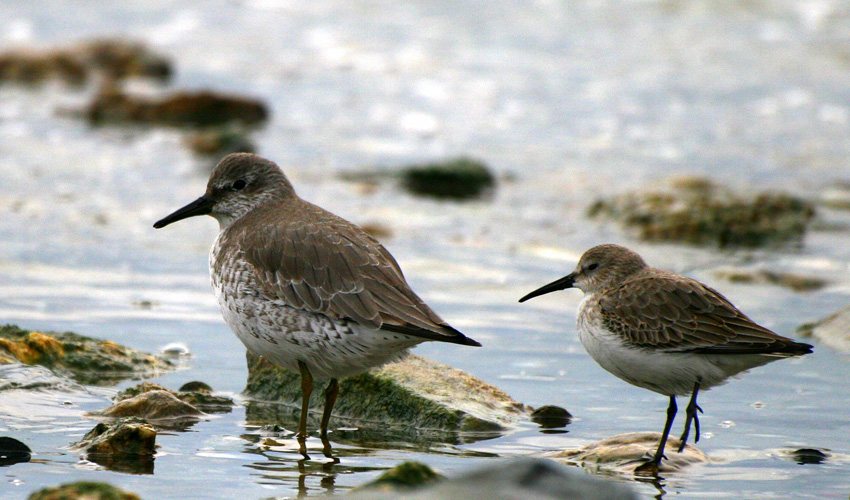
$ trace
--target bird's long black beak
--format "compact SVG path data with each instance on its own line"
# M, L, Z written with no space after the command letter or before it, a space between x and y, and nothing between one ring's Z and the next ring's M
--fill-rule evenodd
M206 196L201 196L201 197L160 220L152 226L157 229L164 227L174 222L190 217L210 214L214 203L212 199Z
M546 285L543 286L531 292L519 299L520 304L521 303L535 297L557 291L567 289L573 287L575 280L574 272L566 276Z

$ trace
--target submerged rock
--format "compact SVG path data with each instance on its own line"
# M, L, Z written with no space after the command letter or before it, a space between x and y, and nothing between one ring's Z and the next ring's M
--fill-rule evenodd
M478 198L494 188L496 182L494 177L485 163L477 160L463 157L443 162L409 166L402 173L403 186L411 193L424 196L462 200Z
M572 422L572 415L565 409L554 405L546 405L536 409L531 413L530 418L532 422L536 423L541 427L545 429L553 429L565 427Z
M87 415L92 416L116 418L135 417L147 420L197 420L205 415L196 407L179 399L169 391L153 389L121 400L102 410L88 412Z
M5 436L0 436L0 466L6 466L30 461L32 454L31 449L24 443L16 439Z
M84 117L95 126L109 123L195 127L205 127L239 123L245 125L255 125L268 119L269 112L265 103L255 99L204 91L198 92L179 92L160 99L153 99L127 94L113 86L106 86L83 111Z
M170 391L157 384L149 382L144 382L136 386L126 389L117 395L115 399L118 402L133 398L141 394L153 391L165 391L180 400L191 405L201 412L210 413L227 413L231 411L235 404L230 397L212 395L210 386L201 382L190 382L181 387L179 392Z
M480 499L495 500L637 500L638 496L627 486L610 479L588 475L549 460L539 459L522 459L518 460L500 460L491 465L456 478L438 482L434 485L406 490L379 491L368 489L357 491L343 497L348 500L454 500L463 499L476 500Z
M766 284L786 287L798 292L805 292L818 290L826 286L829 282L823 279L811 276L806 276L788 273L764 270L721 269L715 273L717 277L734 283L761 284Z
M801 465L820 464L828 460L829 455L823 451L811 448L804 448L800 449L785 452L798 464Z
M82 85L96 76L102 76L109 79L121 79L129 77L148 77L166 81L172 74L171 62L166 58L154 53L142 43L121 39L98 39L83 42L64 48L42 51L22 49L8 51L0 54L0 83L7 82L29 85L38 85L50 80L60 80L72 85Z
M703 245L751 248L780 243L800 243L815 214L815 207L805 200L783 193L764 192L747 195L733 192L706 179L695 178L675 181L667 190L642 190L595 201L588 209L588 216L608 218L619 222L642 239L652 241L677 241Z
M817 339L822 343L836 350L844 352L850 352L850 306L847 306L826 318L814 323L806 324L799 327L797 331L801 336L808 337L813 337Z
M107 341L99 340L68 332L38 332L25 330L13 325L0 326L0 364L20 362L45 366L58 373L69 376L79 383L91 385L110 385L129 378L141 378L155 376L174 369L174 365L161 358Z
M445 479L443 476L437 473L427 465L419 462L409 461L397 465L374 480L355 489L360 490L366 489L373 490L391 491L404 490L433 484Z
M464 372L411 354L407 359L357 376L341 380L339 395L331 423L347 420L366 427L379 427L385 431L395 430L410 434L423 430L493 434L499 435L528 415L529 409L500 390ZM262 410L265 405L249 405L247 417L251 422L270 422L293 419L300 405L301 389L299 376L249 353L248 358L249 375L245 395L255 399L284 403L284 415ZM311 412L320 415L324 401L318 386L311 399Z
M45 488L32 493L27 500L140 500L138 496L132 493L126 492L106 483L81 481L79 482L69 483L54 487Z
M135 419L123 419L109 424L100 422L77 443L72 444L72 448L82 451L86 459L114 471L142 474L148 474L153 473L154 455L156 451L156 442L157 431L151 424Z
M607 470L625 473L631 473L650 458L656 451L661 435L656 432L640 432L623 434L610 437L575 450L565 450L547 456L594 471ZM696 447L687 444L681 453L677 451L681 441L677 438L670 436L665 447L665 454L667 459L661 461L660 472L666 472L675 471L696 463L705 463L709 461L708 457Z

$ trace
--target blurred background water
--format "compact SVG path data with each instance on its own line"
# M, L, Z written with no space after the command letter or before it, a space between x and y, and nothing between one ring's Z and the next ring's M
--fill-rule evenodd
M241 408L195 425L189 432L161 435L153 476L102 471L66 448L93 425L81 412L105 406L110 390L77 387L60 394L4 394L0 430L29 444L38 460L2 469L2 498L24 498L35 489L75 479L104 480L149 498L268 498L343 491L402 461L415 458L450 476L496 459L571 448L616 434L662 428L665 398L626 385L594 364L573 334L579 292L560 293L519 306L519 296L568 272L585 248L608 241L636 249L653 265L688 274L720 289L752 318L783 335L795 336L797 326L821 318L850 303L850 211L820 209L820 217L838 230L808 232L802 246L749 252L639 242L617 227L588 220L585 209L598 197L654 186L672 175L703 175L737 189L780 190L814 200L850 178L850 4L836 0L558 1L515 2L351 1L115 1L37 2L6 0L0 12L0 48L49 48L94 37L119 36L142 41L173 60L176 74L164 91L208 89L257 97L268 103L272 119L253 135L260 154L280 164L302 197L357 223L378 223L392 233L381 239L400 262L414 289L449 322L486 346L472 353L452 346L423 345L416 352L473 373L529 405L558 404L578 417L563 434L543 434L530 424L500 439L428 449L342 447L342 464L298 463L296 454L260 448ZM70 330L150 351L183 341L193 354L186 369L157 379L169 388L197 378L226 393L240 393L247 378L242 346L223 323L208 284L207 253L218 229L213 219L195 219L155 232L151 223L202 194L210 166L183 147L183 131L168 128L92 127L62 111L82 107L98 89L92 85L77 89L55 82L36 87L0 85L0 321L31 329ZM814 355L769 365L702 396L704 438L699 445L714 461L672 475L658 485L631 482L642 494L682 498L847 498L850 397L847 355L816 345ZM458 204L413 197L391 182L366 190L338 175L460 155L483 159L501 179L492 199ZM730 265L777 269L823 277L829 286L806 294L775 286L720 282L715 271ZM821 464L798 465L787 453L800 447L830 450L830 458ZM163 91L151 83L135 82L140 91Z

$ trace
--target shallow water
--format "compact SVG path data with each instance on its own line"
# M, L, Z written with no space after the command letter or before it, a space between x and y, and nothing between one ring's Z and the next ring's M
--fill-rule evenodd
M193 425L188 431L160 434L153 475L120 474L81 460L67 447L95 424L81 413L105 406L112 390L63 385L61 390L0 392L0 433L25 441L35 452L34 461L0 469L3 498L23 498L38 488L78 479L105 480L147 498L266 498L349 490L404 460L419 460L450 476L494 460L576 447L611 435L662 428L666 400L616 380L591 361L573 333L580 292L564 292L519 305L516 298L569 271L584 248L603 242L626 243L655 265L691 275L720 289L756 321L791 337L798 325L827 315L850 302L850 212L821 210L824 219L844 229L809 233L802 248L733 252L636 242L617 228L587 220L583 210L595 197L653 184L675 174L705 175L743 189L779 189L814 198L837 181L850 181L850 59L846 44L850 7L839 1L502 2L483 8L478 2L284 2L249 0L230 2L82 2L64 8L48 2L7 1L0 13L0 45L50 46L99 35L130 35L173 57L178 72L171 88L210 88L262 97L272 106L272 121L254 136L262 154L281 164L302 196L357 223L377 222L393 231L384 241L400 262L413 287L452 324L486 346L482 350L424 344L416 352L468 371L530 405L558 404L577 416L564 434L543 434L531 423L499 439L425 448L392 442L337 442L342 464L300 462L290 446L263 448L259 430L245 424L244 406ZM92 128L56 111L82 105L95 89L75 90L52 84L36 89L0 86L0 321L33 329L69 330L150 351L181 341L193 353L185 369L155 380L173 389L190 380L203 380L224 393L238 394L245 385L244 350L222 322L207 281L206 255L217 229L214 220L192 219L156 232L151 223L202 194L209 167L184 149L180 130ZM699 444L713 462L668 475L660 486L626 480L645 495L684 498L847 498L850 396L847 356L816 345L814 355L765 366L701 396L703 437ZM457 204L413 198L388 181L369 193L336 174L462 154L484 158L503 178L492 200ZM797 293L780 287L719 282L714 271L731 265L824 276L831 284L817 292ZM803 447L830 451L822 464L798 465L787 453ZM40 380L44 371L7 366L2 379Z

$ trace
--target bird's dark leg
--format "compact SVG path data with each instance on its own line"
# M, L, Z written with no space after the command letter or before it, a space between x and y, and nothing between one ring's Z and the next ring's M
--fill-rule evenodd
M677 411L677 406L675 396L671 396L667 410L667 417L663 432L656 452L652 459L636 468L634 472L642 473L657 474L661 460L665 458L664 452L671 427Z
M302 398L302 404L297 437L299 444L299 451L304 457L309 459L306 450L307 428L307 417L309 406L309 402L313 387L313 378L308 368L304 362L298 361L301 378Z
M325 396L325 404L320 426L320 436L323 442L325 456L332 458L330 444L327 438L328 431L327 430L332 411L338 395L339 391L338 379L332 378L324 392Z
M693 420L695 433L694 442L699 442L700 426L697 411L702 412L703 410L697 405L697 397L700 385L700 379L697 379L688 405L686 409L686 419L684 429L684 431L680 440L681 442L677 452L682 452L686 444L686 441L689 435L691 423Z

